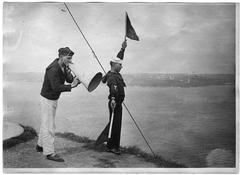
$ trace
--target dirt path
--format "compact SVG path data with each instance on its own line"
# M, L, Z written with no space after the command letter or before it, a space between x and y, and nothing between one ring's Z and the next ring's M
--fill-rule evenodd
M143 159L135 155L125 153L119 156L112 153L101 151L97 151L84 147L84 143L81 143L70 141L64 138L56 137L55 142L55 146L56 152L62 156L65 160L65 162L61 163L48 160L42 154L35 151L35 147L37 140L36 138L27 142L19 144L9 149L3 151L3 156L4 168L153 168L158 166L150 162L147 162ZM7 169L4 170L7 172Z

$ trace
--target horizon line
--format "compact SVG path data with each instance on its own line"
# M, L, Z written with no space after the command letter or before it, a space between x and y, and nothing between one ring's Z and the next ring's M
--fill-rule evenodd
M127 73L120 73L124 75L129 74L225 74L230 75L234 75L237 73L199 73L195 72L189 73L184 73L184 72L182 73L178 72L180 73L168 72L170 73L164 72L136 72L130 73L131 72ZM8 72L4 71L6 72L3 71L3 74L28 74L32 73L43 74L46 72L36 72L30 71L32 72L28 71L30 72Z

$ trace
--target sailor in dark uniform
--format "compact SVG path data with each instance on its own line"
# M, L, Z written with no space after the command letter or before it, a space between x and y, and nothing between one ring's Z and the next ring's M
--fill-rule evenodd
M117 154L120 154L120 149L119 151L120 143L121 132L122 116L122 104L124 100L125 96L124 87L126 87L126 85L120 73L119 73L122 68L122 64L124 55L125 48L127 47L127 43L126 40L122 43L122 47L121 49L117 55L118 56L110 61L111 69L103 78L101 82L106 83L109 88L109 94L108 98L109 100L108 104L109 112L109 120L110 122L111 118L113 110L114 110L113 121L110 140L108 138L107 145L107 151Z

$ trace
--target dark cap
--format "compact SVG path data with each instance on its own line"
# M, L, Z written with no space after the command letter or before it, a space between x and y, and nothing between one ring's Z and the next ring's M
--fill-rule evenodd
M59 55L69 56L73 56L74 54L74 52L73 51L68 48L70 47L66 47L64 48L60 48L58 51Z

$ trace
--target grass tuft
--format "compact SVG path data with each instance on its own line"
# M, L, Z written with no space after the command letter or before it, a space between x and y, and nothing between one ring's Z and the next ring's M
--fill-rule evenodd
M95 141L93 140L91 140L87 137L82 137L78 136L73 133L67 132L63 132L65 133L56 133L55 135L61 138L66 138L66 139L80 143L90 143Z
M122 147L121 149L123 153L125 153L135 155L139 157L144 159L146 162L150 162L153 163L159 167L160 167L167 168L165 167L172 168L186 168L186 166L182 164L171 160L167 160L163 158L159 155L155 155L144 152L136 146L131 146L127 147Z
M30 140L34 139L37 135L36 131L32 128L27 126L20 125L22 128L23 126L24 131L21 135L14 137L8 139L3 141L3 150L9 149L10 148L18 144L23 143Z

